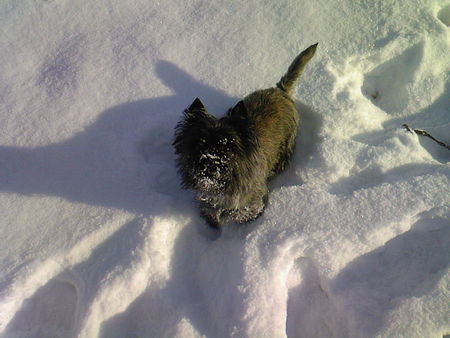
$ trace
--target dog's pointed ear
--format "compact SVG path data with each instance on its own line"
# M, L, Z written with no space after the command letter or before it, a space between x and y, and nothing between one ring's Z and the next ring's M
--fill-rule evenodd
M208 113L206 109L203 104L199 98L196 98L191 105L187 108L185 112L186 114L187 115L191 117L199 117L208 115Z
M241 116L242 117L246 115L247 111L247 110L243 101L241 100L232 108L231 109L229 114L231 115L229 116L235 116L237 117Z
M199 98L197 97L193 102L189 108L187 109L192 110L204 110L205 108L203 104Z

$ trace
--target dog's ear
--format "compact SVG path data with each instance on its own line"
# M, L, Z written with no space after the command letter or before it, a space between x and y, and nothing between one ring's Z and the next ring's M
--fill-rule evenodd
M200 110L205 109L204 105L203 104L199 98L197 97L193 102L189 108L187 109L192 110Z
M243 101L241 99L235 106L229 110L229 116L236 117L245 117L247 113L247 110Z
M185 112L188 117L203 117L208 115L208 113L206 109L203 104L199 98L196 98L191 105L187 108Z

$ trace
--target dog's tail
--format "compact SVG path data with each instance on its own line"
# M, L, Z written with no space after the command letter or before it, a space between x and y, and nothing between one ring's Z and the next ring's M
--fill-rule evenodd
M291 95L293 88L303 71L305 66L312 57L314 56L318 42L305 50L298 55L291 64L288 69L286 73L280 80L277 84L277 87L284 91L288 94Z

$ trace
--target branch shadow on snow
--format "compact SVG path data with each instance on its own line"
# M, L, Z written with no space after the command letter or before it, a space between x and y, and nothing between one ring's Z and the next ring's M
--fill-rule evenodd
M150 214L155 211L148 203L149 190L174 195L178 194L179 186L175 168L171 144L174 128L183 110L199 95L206 103L214 102L225 110L237 100L224 93L201 83L169 61L159 61L156 66L156 72L161 81L174 91L172 96L140 100L117 105L101 113L95 122L69 139L42 147L29 148L8 146L0 146L0 191L29 195L34 194L56 196L72 201L88 204L122 209L143 214Z

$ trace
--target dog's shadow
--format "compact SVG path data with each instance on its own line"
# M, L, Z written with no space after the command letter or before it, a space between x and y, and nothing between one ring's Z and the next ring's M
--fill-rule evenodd
M156 65L156 73L159 79L173 91L173 95L124 103L108 109L101 113L95 122L70 138L63 141L45 146L30 148L10 146L0 146L0 191L28 195L44 195L57 196L67 200L93 205L115 208L145 215L157 212L151 205L149 190L177 196L179 192L179 181L176 172L171 144L174 128L181 115L182 110L188 106L197 95L220 115L237 102L238 98L229 96L224 92L201 83L174 64L167 61L159 60ZM299 140L302 146L295 156L307 158L315 143L310 134L318 129L321 123L313 120L318 118L311 109L296 101L301 113L305 114L310 127L305 128L309 136L302 138L302 126ZM291 179L289 175L280 181L288 185Z
M202 97L205 102L213 102L225 110L238 100L222 92L201 83L169 61L159 61L156 65L156 74L162 82L173 90L173 95L169 96L135 101L117 105L101 113L95 122L71 138L58 143L32 148L0 146L0 191L29 195L33 194L57 196L67 200L88 204L122 209L143 214L153 213L146 198L150 189L176 194L179 188L174 165L171 144L173 129L183 109L191 103L196 96Z

